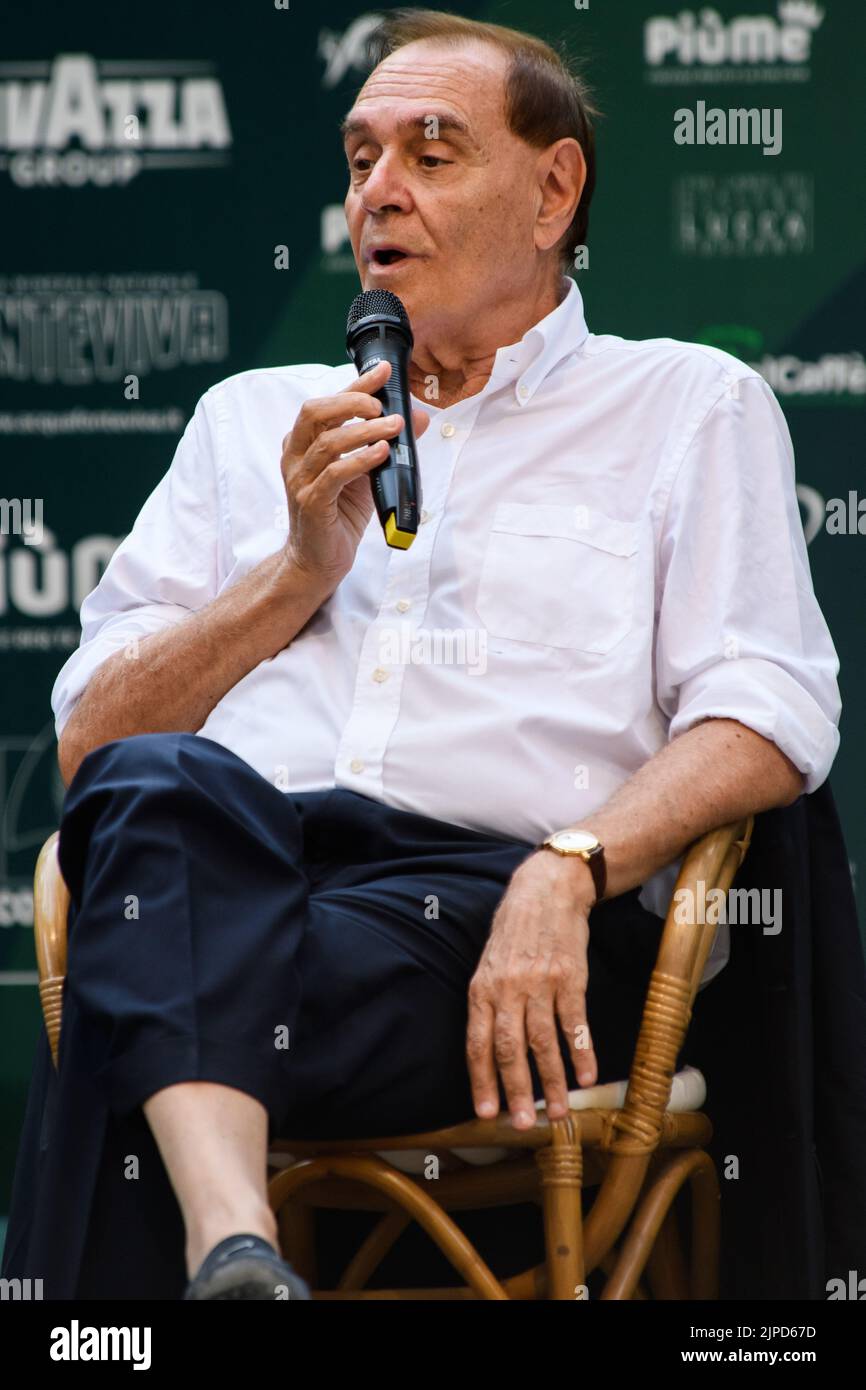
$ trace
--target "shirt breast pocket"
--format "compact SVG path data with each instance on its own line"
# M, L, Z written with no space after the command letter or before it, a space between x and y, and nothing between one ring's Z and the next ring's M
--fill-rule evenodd
M490 635L515 641L602 654L610 651L626 637L633 623L639 544L639 523L618 520L581 504L529 504L502 502L495 511L482 565L477 600L478 614Z

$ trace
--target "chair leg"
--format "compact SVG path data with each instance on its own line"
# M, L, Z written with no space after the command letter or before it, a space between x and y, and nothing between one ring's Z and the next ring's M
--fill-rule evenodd
M601 1261L598 1267L603 1273L609 1276L613 1274L616 1269L618 1260L620 1256L620 1245L614 1245L611 1250ZM632 1297L633 1301L650 1301L650 1296L643 1284L638 1279Z
M718 1177L714 1163L708 1154L704 1153L705 1162L691 1174L692 1258L691 1262L690 1297L696 1300L701 1299L714 1300L719 1298L721 1216L721 1201Z
M284 1256L302 1278L313 1288L317 1283L317 1274L315 1244L315 1208L296 1202L285 1202L277 1212L277 1223L281 1250Z
M459 1227L434 1199L420 1189L409 1177L378 1157L358 1154L340 1155L330 1154L296 1163L272 1178L268 1186L268 1197L272 1210L276 1212L302 1188L326 1178L334 1178L363 1183L386 1195L392 1203L402 1206L423 1228L479 1298L499 1301L508 1299L508 1294ZM376 1298L380 1291L371 1291Z
M673 1203L669 1209L647 1261L646 1270L654 1301L683 1301L689 1298L689 1273L683 1254L676 1212Z
M581 1194L582 1178L582 1155L579 1122L574 1115L551 1122L552 1144L537 1150L535 1156L540 1172L544 1216L546 1257L548 1276L548 1297L553 1300L573 1300L581 1295L585 1280Z
M410 1222L409 1214L399 1207L383 1216L366 1238L360 1248L346 1267L337 1285L338 1290L357 1290L365 1288L370 1278Z
M644 1193L634 1214L615 1269L602 1294L604 1300L627 1300L631 1298L638 1279L645 1266L679 1189L687 1181L691 1183L692 1203L692 1257L689 1296L693 1299L714 1299L718 1297L719 1236L720 1220L718 1183L712 1159L704 1150L694 1149L678 1153L662 1167Z

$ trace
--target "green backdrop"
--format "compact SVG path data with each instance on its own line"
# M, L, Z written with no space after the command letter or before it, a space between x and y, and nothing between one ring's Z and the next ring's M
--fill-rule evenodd
M0 541L0 1213L5 1209L39 1016L32 939L32 873L38 846L57 824L62 798L49 696L56 673L79 637L79 605L162 473L200 394L217 380L248 367L303 361L344 362L344 316L358 286L341 212L346 173L336 126L363 77L363 39L378 12L350 0L183 6L157 1L136 9L93 1L83 14L68 6L7 3L0 75L0 492L7 501L42 500L42 540L18 536L11 508ZM857 529L863 458L866 364L863 357L866 198L859 130L866 7L728 0L692 10L631 0L516 0L452 8L560 40L582 56L604 114L599 137L599 181L591 219L589 268L578 273L593 331L711 341L759 366L780 396L795 441L799 490L815 586L841 658L842 749L830 776L847 835L855 883L866 845L861 797L865 740L860 721L866 689L861 633L866 539ZM783 146L776 156L751 145L676 144L674 112L700 101L711 107L782 111ZM846 500L846 534L828 532L824 510L834 497ZM288 247L288 269L275 270L275 246Z

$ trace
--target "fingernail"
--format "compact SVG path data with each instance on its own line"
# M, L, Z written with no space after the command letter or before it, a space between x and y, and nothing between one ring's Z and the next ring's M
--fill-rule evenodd
M533 1121L533 1116L528 1111L522 1110L515 1115L516 1123L522 1126L529 1126Z
M490 1101L486 1101L479 1104L478 1110L479 1116L483 1118L492 1117L495 1113L495 1105Z
M579 1081L581 1085L585 1085L590 1084L593 1080L593 1072L585 1071L579 1074Z

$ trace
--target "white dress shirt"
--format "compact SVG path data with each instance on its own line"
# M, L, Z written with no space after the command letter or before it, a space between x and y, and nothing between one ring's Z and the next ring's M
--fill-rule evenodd
M419 400L433 420L417 445L424 504L417 536L408 551L387 548L374 511L349 574L289 646L251 671L220 700L198 733L230 748L283 791L347 787L389 805L484 832L536 842L555 829L583 822L668 741L709 715L736 719L776 743L805 775L806 792L825 781L839 745L838 657L814 594L796 495L792 447L782 411L761 376L723 351L664 338L642 341L588 333L577 283L569 279L562 303L514 344L500 348L484 390L443 410ZM166 473L81 608L82 640L59 674L51 696L58 736L99 663L134 638L163 630L212 600L285 542L289 520L280 468L281 445L304 399L335 394L357 375L349 362L254 369L226 378L202 395ZM679 867L674 863L645 881L640 901L664 916ZM703 980L709 980L728 960L728 928L720 925Z

